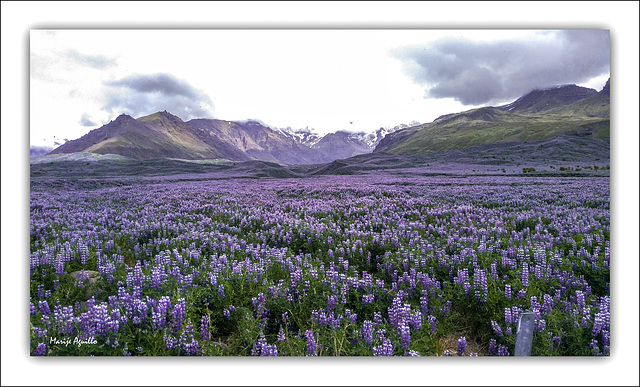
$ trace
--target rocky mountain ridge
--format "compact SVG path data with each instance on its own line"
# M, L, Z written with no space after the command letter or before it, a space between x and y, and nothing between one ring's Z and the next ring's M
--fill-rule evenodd
M404 125L393 128L381 128L372 133L352 133L340 131L322 136L308 128L296 130L286 129L273 129L256 120L240 121L230 121L215 119L193 119L186 122L166 110L142 117L136 118L123 114L107 124L90 132L78 139L70 141L51 151L49 155L82 152L101 154L114 154L138 160L161 158L173 158L190 160L207 159L225 159L235 161L259 160L287 165L298 164L313 164L330 162L334 160L372 152L375 146L386 134L408 126Z

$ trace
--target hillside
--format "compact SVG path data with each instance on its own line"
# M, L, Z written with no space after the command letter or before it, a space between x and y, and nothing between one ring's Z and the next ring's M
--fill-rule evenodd
M94 130L76 140L72 140L53 150L48 154L59 154L79 152L86 152L98 154L115 154L138 160L174 157L192 159L203 159L222 158L224 153L202 141L193 131L190 126L184 123L181 119L166 112L159 112L151 115L135 119L127 115L123 114L104 126Z
M487 144L537 141L559 136L575 136L608 139L610 122L609 81L601 92L572 85L562 86L557 88L533 91L510 104L498 107L483 107L459 113L442 116L432 122L398 131L385 137L376 148L374 152L387 152L401 154L425 154L447 150L464 149Z

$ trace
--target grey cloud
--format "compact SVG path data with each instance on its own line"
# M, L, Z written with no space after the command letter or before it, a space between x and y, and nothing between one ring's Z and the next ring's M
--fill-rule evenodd
M154 113L158 111L166 110L186 120L194 118L213 118L213 104L210 98L203 92L195 88L186 82L178 79L168 74L152 74L150 75L132 75L122 79L105 83L108 88L105 96L106 100L103 110L113 113L125 113L135 117Z
M83 114L80 120L80 124L83 126L93 127L98 125L90 118L90 117L87 113L83 113Z
M94 68L99 69L103 69L109 67L114 66L116 63L115 59L100 55L93 55L83 54L75 50L67 50L67 56L71 59L75 61Z
M532 90L563 84L584 82L594 77L607 73L610 68L610 38L608 30L563 30L544 33L556 35L555 40L508 40L489 42L473 42L456 39L441 40L429 46L412 46L400 48L393 51L394 55L404 62L408 73L415 82L426 87L425 98L452 98L466 105L477 105L494 103L517 98Z

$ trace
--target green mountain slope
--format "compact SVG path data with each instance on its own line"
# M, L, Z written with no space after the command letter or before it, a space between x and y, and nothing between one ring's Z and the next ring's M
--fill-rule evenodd
M476 146L496 143L536 141L558 136L570 136L593 137L601 139L609 139L610 114L609 90L608 83L601 92L572 85L541 91L535 91L517 100L511 104L500 107L485 107L440 117L433 122L402 130L387 136L378 146L375 151L402 154L426 154L446 150L465 149Z

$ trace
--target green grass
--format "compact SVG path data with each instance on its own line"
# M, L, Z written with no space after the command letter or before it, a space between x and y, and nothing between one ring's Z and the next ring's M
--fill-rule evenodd
M430 153L443 150L465 149L475 146L503 142L522 142L543 140L554 136L567 135L583 135L587 133L601 139L609 138L609 120L596 117L562 117L555 115L507 115L494 122L479 120L471 120L464 116L458 117L441 122L437 121L427 125L404 141L397 143L388 150L393 153L409 154L414 153Z
M476 146L504 142L523 142L543 140L555 136L572 135L608 139L610 135L610 97L605 94L597 94L573 103L534 113L504 111L498 108L486 107L471 110L447 116L430 123L411 128L411 132L404 131L395 135L397 141L386 149L389 153L410 154L426 154L444 150L464 149Z

